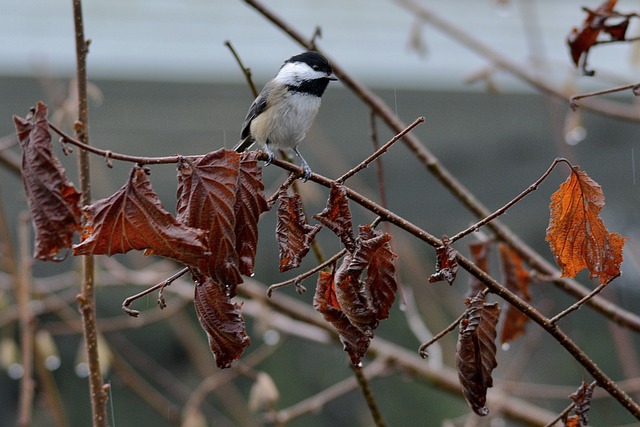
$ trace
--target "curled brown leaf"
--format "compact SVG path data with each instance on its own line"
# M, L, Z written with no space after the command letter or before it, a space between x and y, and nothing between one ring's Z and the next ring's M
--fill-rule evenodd
M22 151L22 179L26 194L30 213L35 229L35 258L48 261L56 261L61 250L71 248L73 235L81 230L80 194L66 177L66 173L59 160L52 151L51 138L47 116L47 106L39 101L32 117L25 119L15 116L13 118Z

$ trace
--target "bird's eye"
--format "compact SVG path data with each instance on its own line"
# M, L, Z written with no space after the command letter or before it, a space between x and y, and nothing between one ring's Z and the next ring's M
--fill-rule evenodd
M314 65L312 66L313 70L317 71L319 70L319 66L318 65Z

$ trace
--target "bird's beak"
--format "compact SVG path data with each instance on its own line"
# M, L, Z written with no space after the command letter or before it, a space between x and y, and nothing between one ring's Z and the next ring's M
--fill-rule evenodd
M327 74L327 79L331 81L336 81L339 79L335 76L336 75L332 73L328 75Z

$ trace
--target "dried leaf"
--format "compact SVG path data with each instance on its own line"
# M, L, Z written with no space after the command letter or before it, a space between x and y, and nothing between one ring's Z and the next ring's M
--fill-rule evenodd
M194 300L195 309L201 324L207 334L210 348L215 357L216 365L220 368L229 368L232 362L238 359L246 347L250 345L250 338L246 335L244 321L240 313L241 305L230 301L230 295L225 286L216 282L211 277L203 277L193 280L196 282Z
M360 365L362 359L366 353L370 342L370 337L366 336L361 330L352 325L341 309L336 296L335 290L334 273L320 272L313 301L314 308L323 315L324 319L331 324L335 328L344 347L344 349L349 355L351 361L354 366Z
M473 261L476 266L486 273L488 273L488 256L490 245L485 241L477 241L469 244L470 254ZM469 288L466 294L466 298L471 298L483 291L487 286L474 276L470 274L469 284Z
M588 15L585 19L580 28L573 28L567 39L567 43L570 49L571 58L576 66L580 66L582 61L582 68L586 75L593 75L593 71L586 70L586 58L590 49L598 42L598 37L602 31L609 34L612 40L626 40L626 32L631 15L623 15L613 11L618 0L605 0L597 9L593 10L583 8ZM623 18L622 22L617 22L613 24L608 23L609 18L619 19Z
M528 303L531 299L529 292L530 276L524 267L521 258L505 244L500 244L499 249L505 281L505 287ZM510 304L506 303L503 325L500 336L500 341L504 344L514 340L525 333L525 326L529 318Z
M313 216L317 220L336 234L340 239L345 247L349 252L353 252L355 247L355 241L353 233L352 218L344 186L332 182L332 184L329 197L326 208L320 213Z
M222 283L234 292L237 284L242 283L239 267L239 257L236 251L236 205L241 155L232 150L219 149L191 162L183 158L178 165L178 188L177 219L187 226L205 230L211 256L202 258L198 266L202 274Z
M488 304L484 302L485 297L472 298L468 303L469 307L461 323L457 342L456 365L464 396L472 409L477 414L483 416L489 413L486 403L486 393L488 388L493 386L491 372L497 366L496 357L496 326L500 311L497 303Z
M360 259L359 264L367 263L365 286L370 290L373 303L377 314L376 319L379 321L388 318L390 309L394 302L397 289L397 281L395 275L395 269L394 260L398 256L391 251L391 237L389 234L376 231L369 225L360 226L360 231L357 250L354 255L354 260Z
M551 249L562 272L563 277L573 277L581 270L587 267L592 278L598 277L603 285L620 275L620 265L622 261L622 249L626 238L616 233L609 233L599 215L605 203L603 194L600 186L576 166L569 177L551 197L550 209L551 213L546 239L550 244Z
M442 239L443 245L437 248L436 249L436 272L430 276L428 282L433 283L445 280L451 285L452 285L456 277L458 268L457 258L457 252L451 247L447 237L444 235Z
M351 324L357 328L364 334L369 337L373 337L373 332L378 325L377 314L370 290L359 278L363 270L359 268L353 268L352 264L361 264L361 260L356 260L353 255L347 254L342 263L335 273L335 279L334 291L340 308Z
M321 226L311 226L307 224L303 210L302 202L299 194L288 195L284 189L279 195L279 204L277 217L276 234L279 250L279 256L280 262L279 267L281 272L287 271L294 268L297 268L310 249L310 246Z
M135 166L127 183L110 197L98 201L82 209L87 219L82 235L82 242L74 246L74 255L110 255L127 252L131 250L146 250L146 254L153 254L174 259L189 265L195 265L207 252L203 231L185 225L179 222L164 209L158 197L152 188L145 170Z
M32 120L13 117L18 137L22 150L22 179L26 194L31 216L35 230L35 258L47 261L55 261L60 251L71 247L74 233L81 231L81 212L79 206L80 195L66 176L65 171L58 159L52 151L51 138L47 116L47 107L39 101Z
M581 427L588 425L588 414L594 389L595 389L596 383L588 384L583 381L580 387L573 393L569 397L575 404L573 411L575 413L575 417L568 418L564 425L570 425L570 422L574 422L574 425Z
M257 163L257 151L248 151L243 153L240 163L239 183L236 195L236 202L234 207L235 217L235 229L236 251L239 257L239 269L242 275L253 276L258 237L258 221L261 214L269 209L263 194L264 186L261 180L262 176L261 169Z

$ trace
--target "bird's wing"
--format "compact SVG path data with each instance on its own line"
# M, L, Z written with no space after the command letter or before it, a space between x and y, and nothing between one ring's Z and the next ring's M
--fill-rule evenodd
M241 140L234 149L237 151L245 151L254 141L250 134L250 130L251 122L267 108L268 97L271 90L270 86L266 85L256 99L254 100L249 109L242 125L241 132Z

